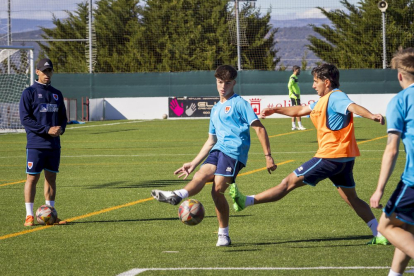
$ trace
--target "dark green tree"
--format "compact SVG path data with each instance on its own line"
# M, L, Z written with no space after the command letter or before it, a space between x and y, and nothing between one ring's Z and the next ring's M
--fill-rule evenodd
M86 42L74 41L50 41L46 44L38 43L41 48L41 58L45 56L45 55L51 59L53 63L55 72L74 72L72 73L88 72L85 51ZM44 33L42 36L45 39L85 39L87 30L88 6L86 3L79 3L76 11L72 13L67 10L68 18L62 21L53 16L53 23L56 27L52 29L41 27Z
M157 72L203 70L214 70L219 64L230 64L236 66L237 62L237 46L232 44L229 29L232 11L229 1L217 0L146 0L145 5L141 5L138 0L98 0L94 9L94 31L96 35L96 62L94 72ZM243 46L242 52L243 69L256 69L273 70L279 59L275 57L277 52L275 48L274 35L278 30L270 27L270 12L262 17L258 11L245 4L241 10L241 14L247 22L246 37L248 41L248 46ZM54 61L58 72L88 72L87 42L69 42L51 41L47 44L41 44L43 53ZM78 9L74 12L68 12L68 18L63 20L54 18L55 29L42 29L45 33L44 38L64 39L71 38L86 39L88 30L88 3L78 4Z
M317 8L331 21L331 25L324 25L320 27L312 25L314 31L319 34L322 38L314 36L309 36L310 45L306 45L308 49L314 52L316 56L327 62L335 64L340 68L382 68L383 52L382 23L382 15L377 6L378 0L362 0L356 5L352 5L346 0L340 0L341 4L348 10L336 10L328 11L320 7ZM387 59L389 63L393 53L401 46L404 47L414 46L414 12L414 0L388 0L389 7L386 12L386 45Z
M232 42L229 30L231 23L231 10L228 1L216 0L168 0L164 1L148 0L142 12L142 31L136 33L133 44L130 50L133 54L133 58L139 61L138 71L178 71L201 70L214 70L219 64L226 64L237 65L237 47ZM277 52L275 48L274 35L278 29L272 29L269 24L270 14L261 17L259 12L245 5L240 12L247 22L246 35L248 42L248 47L242 47L242 61L244 69L257 69L274 70L275 66L279 59L275 58Z

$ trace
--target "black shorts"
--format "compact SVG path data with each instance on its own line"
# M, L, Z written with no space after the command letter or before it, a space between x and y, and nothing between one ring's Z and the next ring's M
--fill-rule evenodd
M300 100L301 99L298 99L290 98L291 102L291 105L294 106L301 105Z

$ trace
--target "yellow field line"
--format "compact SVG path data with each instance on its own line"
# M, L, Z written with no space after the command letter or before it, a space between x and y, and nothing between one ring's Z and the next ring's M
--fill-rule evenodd
M238 176L242 176L251 174L257 172L265 170L267 170L267 167L265 167L251 171L239 174ZM279 167L279 165L283 165L294 161L295 160L287 160L289 161L285 161L277 164Z
M383 136L379 137L364 141L359 142L356 144L360 144L373 141L381 139L388 137L388 135Z
M20 181L8 183L0 184L0 187L5 186L17 184L26 182L26 180L22 180Z
M315 129L309 129L305 130L299 131L294 131L280 134L268 136L270 138L281 136L293 134L297 133L301 133L314 130Z
M116 206L111 207L94 212L79 216L68 219L66 221L70 222L100 214L108 212L122 208L131 206L137 204L152 200L155 198L149 197L151 198L142 199L132 202ZM0 236L0 240L2 240L22 235L41 230L45 229L52 226L39 226L41 227L32 228L29 230L27 230L15 233L2 236ZM260 171L268 169L265 167L263 168L262 168L251 171L241 174L239 174L239 176L251 174ZM289 160L281 163L276 164L281 165L295 161L293 160ZM211 184L213 182L211 182L207 184ZM13 183L9 183L10 185Z

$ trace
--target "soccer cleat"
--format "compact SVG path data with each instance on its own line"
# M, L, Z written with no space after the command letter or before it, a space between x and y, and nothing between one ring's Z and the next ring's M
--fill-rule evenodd
M151 194L154 198L160 202L164 202L169 203L173 205L177 205L181 202L182 198L173 192L171 191L153 190L152 189Z
M297 130L297 128L296 127L292 127L292 130Z
M229 236L223 234L219 234L218 236L218 240L216 246L227 246L231 245L231 240Z
M306 130L306 128L302 126L298 127L298 130Z
M246 208L245 205L246 200L246 196L244 195L239 191L237 186L236 183L234 183L230 185L230 189L229 192L233 202L233 209L237 212L241 211Z
M372 240L367 243L367 245L390 245L391 243L383 236L376 236L378 237L373 237Z
M26 218L24 225L25 226L30 226L28 227L33 226L34 226L34 216L30 215L29 214Z
M53 225L66 225L67 223L67 221L62 220L58 218L57 218Z

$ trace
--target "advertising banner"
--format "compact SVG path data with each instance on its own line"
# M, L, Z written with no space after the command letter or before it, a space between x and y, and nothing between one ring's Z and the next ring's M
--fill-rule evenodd
M210 117L211 110L214 105L219 101L220 97L171 97L168 102L169 106L169 118L182 118L195 117L193 118L202 117Z

